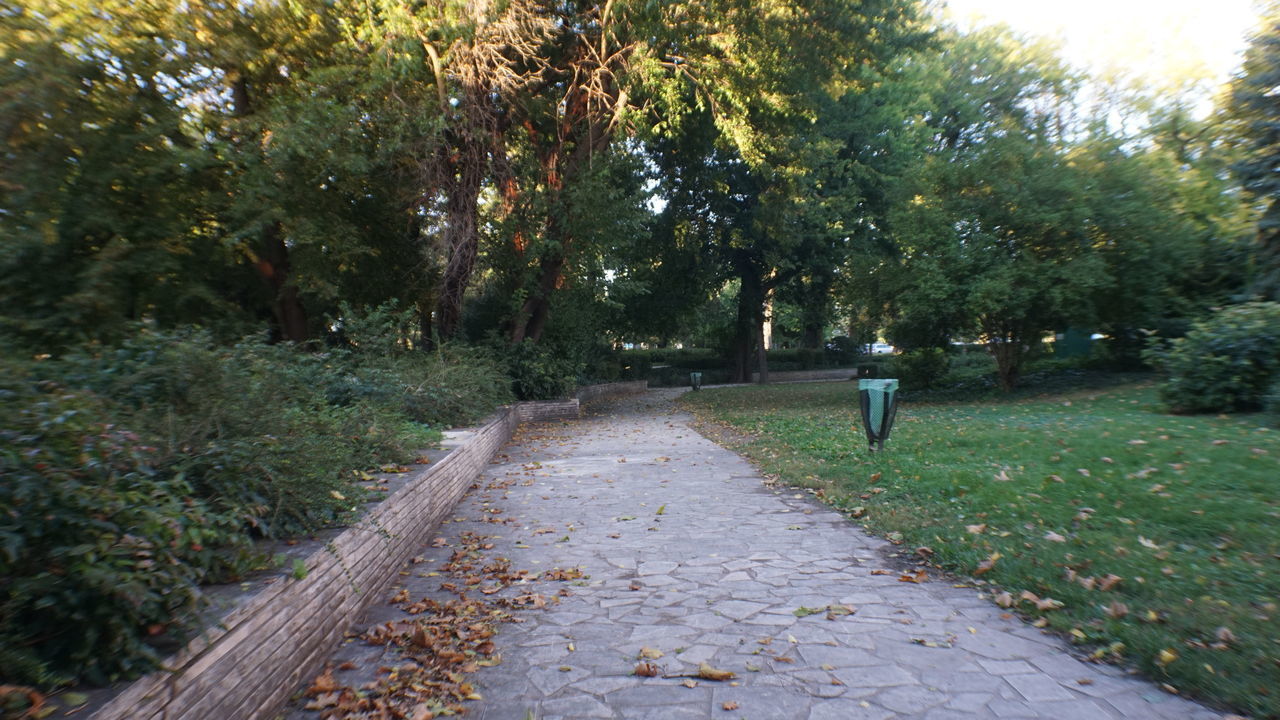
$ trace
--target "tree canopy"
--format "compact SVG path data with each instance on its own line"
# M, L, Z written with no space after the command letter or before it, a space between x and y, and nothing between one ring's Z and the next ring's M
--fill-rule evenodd
M583 363L600 348L628 342L715 342L738 380L766 367L766 324L773 319L785 342L817 349L838 335L885 336L907 350L979 340L1000 360L1003 383L1013 385L1026 356L1045 335L1075 325L1105 332L1119 354L1136 359L1145 331L1177 332L1217 303L1274 293L1271 59L1277 25L1268 13L1223 115L1196 119L1183 104L1119 93L1100 111L1078 105L1083 76L1058 60L1053 46L994 27L962 33L939 22L916 0L792 0L704 2L387 1L187 2L102 3L27 0L0 11L0 114L6 146L1 175L0 333L38 353L120 341L141 323L164 327L200 325L226 339L265 329L273 339L312 345L333 340L344 308L373 308L390 301L415 311L412 345L427 348L456 339L508 347L530 342ZM1260 211L1256 243L1246 240Z

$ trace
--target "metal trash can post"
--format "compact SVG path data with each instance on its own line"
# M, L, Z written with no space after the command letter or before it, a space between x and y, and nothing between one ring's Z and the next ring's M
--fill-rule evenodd
M702 372L690 372L690 380L691 386L694 391L700 390L702 382Z
M871 452L882 451L891 430L897 411L896 394L900 382L896 379L860 379L858 382L861 416Z

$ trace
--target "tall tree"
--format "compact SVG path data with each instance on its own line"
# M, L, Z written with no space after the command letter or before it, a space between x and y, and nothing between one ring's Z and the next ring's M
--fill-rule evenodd
M1253 296L1274 300L1280 299L1280 175L1275 171L1280 158L1280 99L1274 90L1280 83L1280 2L1269 0L1263 6L1260 24L1246 52L1242 72L1231 85L1230 103L1226 112L1232 122L1234 133L1246 148L1246 156L1235 165L1236 174L1246 189L1264 209L1257 225L1257 245L1254 275L1249 291Z
M937 56L932 105L937 109L926 118L934 133L913 192L894 212L895 270L895 322L890 328L891 338L904 345L943 346L954 333L978 333L996 358L1002 387L1013 387L1026 357L1047 331L1091 313L1090 292L1104 282L1105 267L1091 251L1080 177L1063 156L1066 121L1061 114L1073 87L1072 79L1045 46L1024 43L996 29L952 38Z

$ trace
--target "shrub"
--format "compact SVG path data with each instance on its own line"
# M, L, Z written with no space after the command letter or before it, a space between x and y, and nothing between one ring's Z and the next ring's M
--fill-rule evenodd
M1264 394L1280 370L1280 302L1253 302L1226 308L1193 325L1185 337L1166 341L1155 341L1144 354L1144 358L1168 376L1159 391L1162 398L1174 412L1205 412L1255 410L1262 406Z
M46 686L82 679L97 683L153 669L159 655L155 639L179 639L192 625L201 582L229 580L263 561L252 549L251 539L305 534L351 517L363 492L353 472L408 459L440 435L429 426L475 419L511 396L498 364L465 349L420 353L390 341L353 341L320 355L252 340L220 347L201 332L176 333L143 333L116 348L37 364L0 359L0 659L0 679Z
M239 521L199 500L184 476L161 473L154 464L154 452L136 434L105 422L99 402L51 383L36 385L10 382L0 392L0 534L0 676L12 682L51 686L80 677L98 683L152 669L161 657L149 639L162 635L179 638L189 631L199 597L198 582L224 569L232 558L249 559L247 538L239 533Z
M950 366L949 359L945 351L939 348L924 348L903 353L894 357L891 363L891 371L899 379L904 390L916 390L932 387L947 374Z
M1280 375L1273 380L1269 388L1262 398L1263 410L1269 417L1272 425L1280 426Z
M526 341L507 349L508 369L514 393L520 400L539 400L566 398L575 388L578 369L575 363L557 356L543 345Z

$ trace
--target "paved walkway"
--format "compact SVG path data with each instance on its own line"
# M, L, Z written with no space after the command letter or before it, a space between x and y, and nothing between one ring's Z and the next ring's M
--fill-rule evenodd
M679 392L667 390L621 400L573 424L527 428L498 459L440 532L451 545L466 531L487 536L492 552L535 574L554 568L580 568L588 576L573 583L543 581L510 587L503 593L572 591L558 603L520 613L525 623L503 625L495 639L502 661L467 677L485 699L469 705L468 716L492 720L604 718L800 720L1039 718L1097 720L1101 718L1220 718L1220 714L1166 693L1115 668L1076 661L1061 641L1008 616L976 591L936 577L925 583L901 582L892 557L894 548L799 493L770 490L747 462L700 436L670 401ZM396 664L394 653L352 641L333 660L355 666L337 676L353 686L372 678L378 666ZM432 547L404 578L410 596L449 597L429 570L448 561L450 547ZM734 684L684 678L640 677L631 674L643 647L663 653L652 661L665 675L696 674L701 662L735 673ZM369 623L395 619L397 611L379 603ZM294 709L291 720L315 717Z

